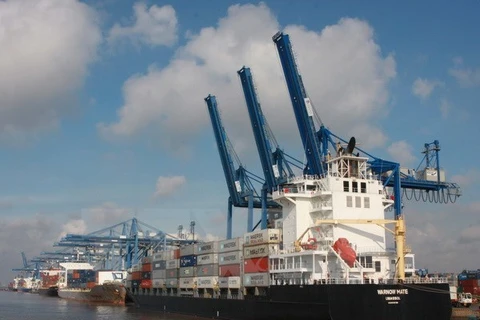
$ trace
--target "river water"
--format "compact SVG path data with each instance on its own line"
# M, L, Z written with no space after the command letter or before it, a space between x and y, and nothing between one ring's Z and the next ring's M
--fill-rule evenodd
M91 305L84 303L64 300L59 298L41 296L36 294L2 291L0 291L0 320L100 320L157 320L161 319L166 320L185 320L200 319L202 318L168 314L143 310L134 306L128 306L124 307L118 306Z

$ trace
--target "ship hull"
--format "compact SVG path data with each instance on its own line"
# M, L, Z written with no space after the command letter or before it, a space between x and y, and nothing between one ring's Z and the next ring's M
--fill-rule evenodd
M89 303L109 304L118 305L125 305L126 294L126 290L123 285L111 284L105 284L101 285L97 285L90 289L59 288L58 291L58 296L63 299L72 300Z
M39 288L38 291L39 294L45 296L54 297L58 297L58 287L51 287L47 288Z
M248 296L243 300L198 298L170 296L136 295L135 297L142 308L193 315L203 317L234 320L267 319L339 320L344 319L397 320L414 320L427 319L450 320L452 311L449 294L439 294L440 291L448 293L449 288L447 284L383 285L316 285L296 286L292 285L271 287L267 297Z

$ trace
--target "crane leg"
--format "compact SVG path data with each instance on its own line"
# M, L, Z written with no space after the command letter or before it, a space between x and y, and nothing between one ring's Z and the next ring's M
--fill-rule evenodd
M232 237L232 223L233 205L231 200L229 199L228 203L227 222L227 233L226 237L227 239L231 239Z

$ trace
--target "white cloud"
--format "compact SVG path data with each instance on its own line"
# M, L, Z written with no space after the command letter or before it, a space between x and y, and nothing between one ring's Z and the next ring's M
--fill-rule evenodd
M182 186L186 183L186 178L183 176L176 176L166 177L160 176L157 180L156 186L156 190L154 194L155 197L163 197L168 196L174 193L175 192Z
M387 148L387 152L393 157L394 161L398 162L403 166L407 166L413 163L416 159L416 158L413 154L413 150L412 146L408 144L405 140L401 140L401 141L394 142Z
M229 8L227 16L219 20L217 27L204 27L199 33L190 36L185 46L179 48L169 65L161 69L151 65L144 74L136 74L126 81L123 88L124 104L118 111L118 121L110 124L99 124L99 130L106 138L123 138L137 135L146 130L153 130L160 138L164 146L173 150L186 145L185 141L191 141L203 129L210 126L204 99L209 93L216 94L222 113L222 117L230 137L235 145L242 145L241 140L251 139L251 133L245 129L249 124L241 86L236 73L243 65L251 66L264 113L282 145L291 144L299 145L297 130L279 59L271 38L280 28L278 21L265 4L255 5L234 5ZM356 131L366 127L377 132L374 118L381 114L388 101L388 82L396 75L394 59L391 55L384 57L374 39L374 30L364 21L346 18L333 25L327 26L321 32L311 31L301 26L289 25L284 30L291 36L304 82L321 118L339 134L355 135L365 147L369 135L358 136ZM253 143L249 141L246 145L253 147Z
M444 83L440 81L436 80L431 80L419 78L417 78L414 82L412 86L412 91L414 95L421 98L422 99L427 99L432 93L436 87L440 87L444 86Z
M458 84L464 87L472 87L480 85L480 68L475 68L477 69L466 67L464 65L462 57L457 57L453 59L454 65L453 67L449 69L449 74L457 80Z
M169 5L161 6L153 5L148 8L145 3L138 2L133 5L134 13L134 23L130 26L123 26L116 24L112 27L109 33L108 40L111 44L126 38L136 44L143 43L152 46L164 45L169 46L174 44L177 39L177 19L175 9Z
M73 234L85 234L87 230L87 224L85 220L81 219L71 219L62 225L60 234L58 238L59 239L65 236L70 233Z
M0 139L11 143L22 142L40 132L44 132L56 127L60 118L75 104L75 93L82 85L86 75L88 65L95 60L97 47L102 39L95 12L85 4L75 0L41 0L37 1L19 0L8 0L0 2L0 78Z
M97 227L105 225L111 225L119 223L132 217L132 210L128 208L121 207L115 203L111 202L105 202L101 204L101 205L86 209L82 211L82 217L91 223L89 224Z
M460 174L454 175L451 180L459 184L461 188L464 187L470 186L474 184L478 184L478 182L480 179L480 171L477 169L472 168L467 170L464 174Z

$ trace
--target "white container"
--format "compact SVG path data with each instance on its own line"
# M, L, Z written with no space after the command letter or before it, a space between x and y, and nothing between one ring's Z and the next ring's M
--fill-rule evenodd
M261 245L252 246L246 247L244 249L244 259L249 259L261 257L266 257L270 255L275 254L279 252L279 245L277 244L263 244Z
M167 260L166 263L166 269L172 269L179 268L179 259L173 259L171 260Z
M243 275L243 283L245 287L264 287L269 286L269 273L252 273L248 274Z
M187 245L183 247L180 248L180 255L181 257L186 256L193 255L195 252L195 245L191 244L192 245ZM172 253L173 255L173 252Z
M128 279L127 278L125 285L127 288L131 288L132 286L132 281Z
M179 281L179 288L184 289L193 289L197 282L197 278L193 277L189 278L180 278Z
M193 277L195 276L195 267L191 266L193 267L184 267L179 269L179 276L180 278Z
M141 270L138 265L133 265L132 268L132 272L136 272Z
M198 255L197 258L197 265L218 264L218 254L214 253L212 253L210 254Z
M240 238L236 238L225 240L219 241L218 250L219 253L242 250L243 242L243 237L238 237Z
M218 256L218 264L221 265L241 264L243 259L243 252L241 251L231 251L233 252L220 253Z
M244 234L244 246L249 246L261 244L272 243L280 243L281 241L281 233L280 229L263 229L265 230L256 231Z
M166 280L165 284L167 288L178 288L178 279L174 278L169 278L171 279L166 279Z
M204 288L214 288L218 283L218 277L216 276L211 276L209 277L197 277L197 288L201 289Z
M216 241L212 241L210 242L204 243L200 243L195 245L195 253L193 254L200 255L212 253L217 253L218 251L218 242Z
M165 279L166 277L166 270L153 270L152 273L152 279Z
M153 279L152 282L152 288L163 288L164 284L165 286L166 280L164 279Z
M228 288L228 277L220 277L219 276L218 281L219 288Z
M165 270L166 268L166 262L165 260L162 260L158 261L153 261L152 264L152 270Z
M153 255L153 261L157 261L164 260L164 256L163 251L162 252L158 252Z
M241 288L241 277L229 277L227 278L228 282L228 288L233 289L237 289Z

